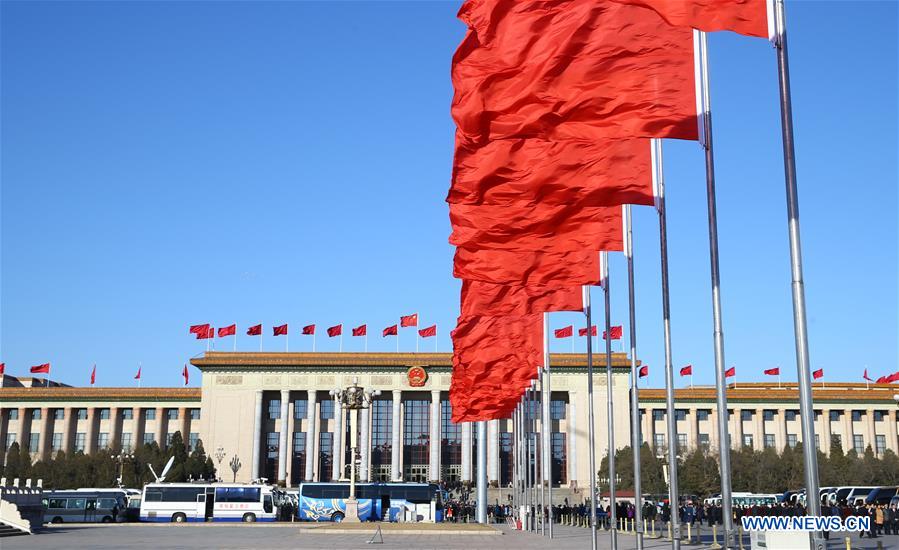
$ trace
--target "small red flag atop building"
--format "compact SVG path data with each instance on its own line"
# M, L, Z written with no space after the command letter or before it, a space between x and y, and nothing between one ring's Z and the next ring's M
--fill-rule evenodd
M183 368L182 375L184 379L184 386L188 385L189 381L189 371L187 365L185 364Z
M573 336L573 325L568 326L560 329L556 329L554 332L554 336L557 338L567 338Z
M648 374L649 370L647 365L645 365L640 367L639 372L639 377L644 377L648 376Z
M96 378L96 366L94 363L90 377L90 384L93 386L95 384Z
M580 337L586 337L587 335L587 328L585 327L579 329L578 333ZM590 332L593 337L597 336L598 332L597 333L597 328L594 324L591 328Z
M418 331L420 337L424 338L436 336L437 332L437 326L436 324L429 327L424 328Z
M622 326L614 326L610 328L611 336L611 340L620 340L622 337L623 330ZM606 340L606 333L604 330L603 335L603 339Z
M368 325L364 324L352 329L352 336L356 337L359 336L366 336L367 334L367 326Z
M401 316L400 321L400 327L418 327L418 314L416 313L414 314L405 316Z
M863 379L867 381L873 381L869 376L867 372L867 369L865 369L863 373Z
M763 371L765 375L779 376L780 372L779 367L768 369L767 369Z
M0 376L1 376L5 375L5 363L0 363Z
M693 373L692 369L692 365L688 365L683 367L680 369L680 375L683 376L692 375Z
M813 378L815 379L819 379L823 377L824 373L823 369L824 368L813 371Z
M304 335L314 335L316 326L315 324L310 324L312 325L307 325L303 327L301 333Z
M253 336L256 335L261 335L262 333L262 324L256 324L258 325L251 326L247 331L247 335Z
M398 327L397 325L393 325L383 329L382 333L382 337L385 337L391 335L397 335L398 333Z
M139 380L141 379L142 366L139 366L139 368L135 376L134 375L134 379Z
M36 374L41 373L46 374L50 374L50 363L30 367L30 372Z
M338 325L330 327L327 329L327 333L329 337L333 337L342 335L342 324L338 324Z
M202 328L195 332L196 336L196 339L210 339L214 338L215 332L214 326L206 325L201 325Z
M282 325L273 327L273 334L274 336L283 335L287 335L288 333L288 324L284 324Z
M234 324L224 327L220 327L218 330L218 337L222 337L236 335L236 324Z
M736 367L731 367L725 371L725 377L734 377L736 373L735 368Z
M193 325L189 327L189 333L196 334L198 339L207 333L209 329L210 325L208 324L201 324L197 325Z

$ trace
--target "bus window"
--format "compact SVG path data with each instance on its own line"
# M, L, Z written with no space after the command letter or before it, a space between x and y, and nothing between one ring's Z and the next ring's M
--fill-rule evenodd
M69 498L67 501L66 509L75 510L84 510L86 505L86 498Z
M273 502L271 494L265 494L263 497L263 509L265 513L273 513Z
M48 508L55 509L66 509L66 503L67 499L63 498L50 498L48 504Z

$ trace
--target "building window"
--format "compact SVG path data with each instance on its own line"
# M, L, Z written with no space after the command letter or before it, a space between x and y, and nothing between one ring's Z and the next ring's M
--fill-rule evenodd
M296 399L294 402L294 419L303 419L307 418L307 413L308 401L304 399Z
M430 401L426 400L405 400L403 443L403 466L429 465L430 434L429 430L430 416ZM427 481L427 479L421 480L414 480L410 479L406 481Z
M178 409L172 408L168 409L166 409L167 419L170 420L177 420L179 417L179 413Z
M743 446L746 447L752 447L753 445L753 435L751 434L744 434L743 437Z
M8 419L11 420L17 420L19 417L19 413L18 409L11 409L10 411L9 409L9 414Z
M559 486L567 483L567 434L558 432L551 433L551 452L552 462L551 467L553 484Z
M786 421L795 421L797 417L797 411L793 410L786 410L785 413L785 417Z
M652 412L652 417L653 421L660 421L664 420L665 414L665 410L663 409L653 409Z
M708 449L710 445L710 439L709 434L704 433L700 433L698 437L698 439L700 447Z
M863 435L853 435L853 448L857 454L863 454L865 449L864 440Z
M741 421L748 421L752 420L753 416L753 411L751 410L741 410Z
M86 437L86 433L81 432L75 434L74 445L74 449L77 453L79 451L84 453L85 447Z
M386 465L391 464L392 444L392 400L383 400L377 399L371 404L372 424L372 446L371 457L372 465Z
M698 422L699 421L707 421L709 417L709 412L711 411L704 409L698 409L696 412Z
M190 419L193 420L200 420L201 418L201 409L199 408L191 408L190 410L189 408Z
M156 416L156 412L155 409L145 409L144 412L144 416L145 420L155 420Z
M852 421L855 422L861 421L862 417L862 411L854 410L853 410L851 414L852 418Z
M815 434L815 448L817 449L821 449L820 440L820 438L818 434Z
M124 420L132 420L133 418L133 409L131 408L124 408L126 409L121 409L121 413L123 421Z
M529 420L533 420L538 419L541 411L540 410L539 403L535 400L528 400L526 410L526 418Z
M767 448L773 448L776 446L775 442L775 438L774 434L765 434L764 437L764 447Z
M53 433L51 441L51 451L58 451L62 449L62 439L63 433Z
M79 420L87 420L88 416L88 412L86 408L80 408L76 410L76 419Z
M199 432L189 432L188 448L189 452L194 452L197 448L199 440Z
M280 419L281 399L271 399L268 403L268 419L273 420Z
M787 445L791 447L796 447L798 443L798 438L796 434L788 434L787 437Z
M676 409L675 412L675 420L678 421L685 421L686 419L687 411L682 409Z
M65 412L64 409L58 408L53 411L53 418L56 420L64 420L65 416Z
M764 410L763 413L763 417L764 421L773 421L774 417L775 411L771 410Z
M5 447L8 450L12 445L12 444L16 442L16 435L18 435L14 432L9 432L7 435Z
M666 441L665 434L655 433L654 436L654 447L657 453L665 449L666 445Z
M100 420L106 420L110 419L110 409L108 408L101 408L99 411L99 416Z
M500 483L502 487L508 487L513 478L513 441L511 432L499 432L499 439L500 467ZM553 471L555 471L555 458L553 458Z
M874 416L874 420L875 422L879 422L883 421L885 416L885 412L880 410L877 410L873 411Z
M35 433L31 433L29 439L28 452L37 452L39 448L39 440L40 434Z
M875 437L876 455L880 456L884 454L886 450L886 436L877 434Z
M124 452L130 452L132 449L132 434L129 432L123 432L121 435L121 447Z
M171 444L174 433L166 433L165 438L165 444L164 448L167 449L171 447Z
M320 481L326 481L332 479L333 455L333 433L329 432L320 432L319 451L319 465L318 472ZM323 401L322 406L323 404L329 401Z
M41 410L39 409L32 409L31 412L31 416L32 420L40 420L41 418Z
M682 433L677 433L677 443L679 452L685 452L687 449L687 435Z
M461 424L453 423L451 419L452 415L452 408L451 404L447 399L441 402L441 467L445 473L442 480L445 482L450 481L455 482L462 481L456 476L457 469L452 467L461 465L461 444L462 440L461 431Z
M98 449L107 449L109 442L109 432L102 432L98 434Z
M552 420L561 420L566 418L566 402L562 400L552 400L551 403L551 416L550 414Z
M331 399L326 399L320 403L320 416L322 420L330 419L334 419L334 401Z
M291 485L296 486L304 480L306 459L306 433L302 432L294 432L293 437L293 451L291 459Z
M829 418L831 422L838 422L841 414L841 411L833 410L829 412Z
M144 433L143 436L143 443L144 445L148 445L155 442L155 439L154 434L150 433Z

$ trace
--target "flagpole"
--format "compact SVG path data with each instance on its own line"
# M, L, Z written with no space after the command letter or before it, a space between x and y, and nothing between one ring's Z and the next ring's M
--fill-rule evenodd
M597 550L597 516L596 509L597 505L596 490L596 469L594 415L593 384L593 358L592 339L588 331L587 346L587 388L588 410L588 434L589 468L591 534L591 550ZM587 327L592 327L592 317L589 285L583 285L583 303L586 319Z
M289 332L285 332L285 352L288 352L289 350Z
M813 401L807 333L805 301L801 251L797 180L796 173L790 83L784 2L780 0L774 0L777 55L784 157L792 279L792 296L794 315L794 326L800 405L800 419L805 461L806 494L817 495L819 487L817 453L814 438L814 424ZM810 515L820 515L820 500L811 497L808 506ZM823 545L820 532L816 531L813 536L814 545Z
M674 386L670 323L670 298L667 229L667 213L661 140L654 138L651 142L652 175L654 183L659 223L660 261L665 364L664 373L665 377L666 417L668 439L669 501L671 508L672 550L680 549L680 518L676 511L679 505L678 468L677 459L677 435L674 396ZM692 385L692 368L691 370L691 387Z
M140 361L139 363L139 370L138 385L139 389L141 387L142 379L142 365Z
M339 345L339 350L342 354L342 347L343 339L342 332L342 328L341 326L341 331Z
M634 480L634 497L635 501L634 510L636 549L643 550L642 482L641 477L641 444L642 440L639 411L638 376L636 353L635 279L633 253L633 239L631 205L623 205L624 232L624 251L627 262L628 284L629 322L629 335L631 370L630 406L631 412L631 444L633 456Z
M612 550L617 550L618 544L616 497L616 471L614 425L612 351L609 280L608 252L604 251L600 253L600 264L602 284L604 297L605 319L606 384L607 402L608 455L609 474L610 520L610 541Z
M705 156L710 257L710 269L712 293L713 329L716 381L716 394L719 437L719 452L724 544L725 548L732 548L734 531L732 509L732 485L728 428L728 416L726 388L723 325L721 305L719 259L714 160L709 85L709 78L706 33L694 30L694 51L700 56L697 68L699 72L700 89L697 95L697 101L701 103L700 118L700 126Z
M415 328L416 340L416 353L420 352L419 351L419 340L418 327L420 318L418 313L416 313L416 324Z
M547 484L548 522L548 530L549 538L553 539L553 511L552 488L553 479L552 466L551 432L552 428L551 405L552 400L551 385L549 338L549 313L543 313L543 345L544 359L542 390L543 394L543 409L542 440L543 450L542 457L543 477Z
M364 348L366 353L367 353L367 326L364 337Z
M312 352L314 353L316 350L316 335L313 328L313 334L312 332L313 337Z
M260 354L263 350L263 343L264 331L264 327L260 327Z
M233 351L236 352L237 350L237 331L235 327L234 340L234 347Z

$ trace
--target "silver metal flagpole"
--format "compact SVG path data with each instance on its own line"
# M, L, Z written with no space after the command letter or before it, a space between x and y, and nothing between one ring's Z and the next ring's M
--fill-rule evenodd
M817 495L819 491L817 452L815 444L812 384L807 334L806 313L801 251L798 193L795 159L791 96L784 1L775 0L775 21L779 87L780 94L785 176L791 261L793 313L800 405L801 428L805 462L806 495ZM820 501L816 498L808 498L808 511L809 515L820 515ZM815 548L825 548L820 532L815 532L812 537Z
M589 331L592 326L592 319L590 295L590 286L586 284L583 288L583 302L588 330L587 347L587 388L588 410L588 436L589 476L591 532L591 550L597 550L597 517L596 508L598 504L596 492L596 478L597 472L596 467L595 444L594 411L593 388L593 359L592 338Z
M538 375L540 387L539 395L540 411L540 425L541 445L537 444L536 434L535 441L536 456L538 457L537 476L539 487L540 500L539 515L541 535L546 535L545 512L546 507L545 498L545 481L543 464L545 460L542 442L543 436L546 432L547 422L544 414L545 406L545 379L543 367L538 367Z
M651 142L652 173L659 220L659 224L663 325L665 364L666 416L668 440L669 494L670 516L672 531L672 548L676 550L680 548L680 530L677 450L677 436L674 400L674 386L672 353L671 348L669 282L667 236L667 218L661 140L654 138Z
M712 289L713 331L716 383L716 394L719 437L719 450L724 544L725 548L734 548L734 531L732 509L732 487L728 425L723 326L721 303L716 201L714 159L713 148L706 33L694 30L694 48L698 48L699 60L700 91L697 98L702 107L700 111L702 142L705 153L711 285ZM670 431L673 420L669 418L669 439L673 432ZM669 406L669 417L672 410Z
M638 386L638 371L636 353L635 279L633 253L633 239L631 209L631 205L624 205L623 209L624 231L624 252L627 260L628 280L629 315L629 336L631 363L631 379L630 400L631 422L631 444L633 456L635 509L635 527L636 549L643 550L642 482L641 477L641 446L642 438L641 434Z
M530 399L530 386L525 389L524 396L523 434L524 440L524 487L526 507L527 529L529 532L533 530L533 522L531 513L533 502L530 488L531 484L531 456L530 423L531 408Z
M535 378L531 385L531 411L532 409L531 420L530 437L532 452L531 481L533 529L532 529L535 534L538 530L538 520L537 516L538 508L538 498L537 485L538 479L537 475L538 471L538 460L537 437L536 429L537 427L537 412L539 408L537 400L537 381Z
M610 541L612 550L617 550L618 542L616 499L616 473L614 426L613 387L611 333L608 252L604 251L601 254L601 271L602 285L604 294L605 324L606 373L608 449L610 512Z
M487 421L477 421L477 492L476 515L478 523L487 524L487 518Z
M547 510L548 530L549 538L553 538L552 464L551 436L552 432L551 401L552 403L551 384L549 338L549 313L543 313L544 367L542 387L543 393L543 425L542 432L543 450L542 455L543 477L547 485Z

